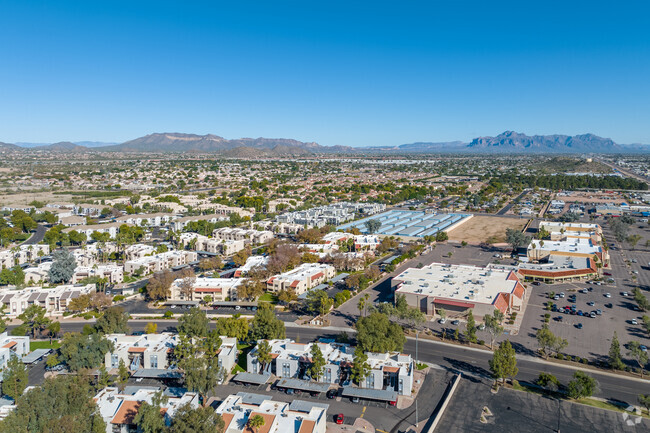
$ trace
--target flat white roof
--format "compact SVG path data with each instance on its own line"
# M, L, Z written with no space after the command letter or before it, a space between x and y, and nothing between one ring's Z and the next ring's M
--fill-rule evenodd
M467 265L453 265L436 263L420 268L410 268L393 278L401 282L396 293L406 293L475 303L492 304L495 300L499 293L512 293L519 281L511 270L489 269ZM512 274L515 278L508 279Z

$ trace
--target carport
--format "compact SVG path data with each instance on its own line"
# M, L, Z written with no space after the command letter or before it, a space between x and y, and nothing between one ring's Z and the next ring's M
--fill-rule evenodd
M303 391L311 393L322 393L327 392L330 386L329 384L313 382L306 380L296 379L293 378L289 379L281 379L276 383L276 387L281 388L287 389L291 389Z
M343 388L342 397L355 398L385 402L396 402L398 397L397 391L391 390L384 390L364 388L347 387Z
M32 352L21 359L24 364L33 364L37 362L42 358L47 355L51 353L53 351L50 349L37 349Z
M157 379L161 380L166 379L178 379L182 378L182 374L177 370L155 369L138 369L132 374L131 378L138 378Z
M235 375L231 381L239 383L244 383L258 385L262 385L267 383L271 377L270 373L259 374L244 372L242 372Z

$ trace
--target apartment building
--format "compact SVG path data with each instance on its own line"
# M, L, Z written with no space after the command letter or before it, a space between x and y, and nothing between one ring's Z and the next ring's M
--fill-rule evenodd
M114 344L114 350L105 354L105 365L108 371L118 369L120 361L124 362L127 368L132 372L143 369L150 370L165 370L170 368L170 355L175 347L179 342L179 334L167 333L159 334L130 335L120 334L110 334L105 337ZM218 363L226 372L230 372L236 363L237 353L237 339L221 336L222 343L218 357Z
M215 230L213 233L213 237L217 239L228 240L248 241L254 244L263 244L268 242L273 239L274 235L273 232L267 230L263 231L253 230L255 229L229 228L221 228Z
M36 261L50 253L49 245L33 244L35 245L22 245L14 247L10 249L0 250L0 269L11 268L17 265Z
M342 202L324 206L317 207L304 211L297 211L285 213L276 217L276 221L280 223L295 224L311 227L322 227L326 225L339 225L350 220L354 219L357 214L364 217L378 213L385 209L385 204L373 203L354 203Z
M170 251L127 261L124 266L124 271L131 274L142 268L144 269L144 275L189 264L197 260L197 256L196 252L179 250L177 251Z
M158 227L165 226L178 217L174 214L161 212L157 212L159 213L126 215L116 218L116 222L129 224L141 227Z
M85 217L80 216L72 215L73 216L63 217L59 219L59 223L67 227L75 227L83 225L85 225L87 221Z
M214 302L222 302L228 300L233 300L237 299L237 288L246 280L243 278L215 278L199 277L194 279L191 297L186 296L181 288L181 283L182 279L178 279L173 282L170 289L171 293L170 299L175 300L180 300L201 301L207 296L211 296Z
M153 256L156 252L156 248L150 245L140 244L129 245L124 251L124 254L127 261L130 260L134 260L143 258L147 256Z
M21 290L5 289L0 289L0 302L6 306L5 311L9 318L14 318L21 314L31 305L37 305L46 309L47 313L51 315L61 315L66 312L69 301L85 294L90 294L95 292L96 288L95 284L89 284L84 286L68 285L63 285L48 289L37 287L29 287Z
M222 417L225 423L224 433L253 433L247 426L248 418L258 415L264 419L264 425L255 433L325 433L327 428L327 411L329 404L298 400L294 400L290 403L274 401L269 396L241 392L235 395L230 395L216 408L216 412Z
M297 343L290 339L283 340L269 340L272 360L268 365L264 366L264 372L271 373L281 378L294 378L306 380L310 379L307 372L311 364L311 353L313 345L318 345L326 361L322 377L318 378L319 383L337 384L348 380L351 366L353 362L355 347L345 344L324 340L314 343ZM378 353L366 352L370 371L366 379L359 384L361 388L397 391L399 395L411 395L413 385L414 369L415 365L411 356L397 352ZM257 359L257 347L247 354L247 372L252 373L261 373L262 366Z
M75 270L75 272L72 278L72 283L75 285L86 278L95 277L104 278L111 284L118 284L124 282L124 270L122 266L114 265L97 265L93 266L78 266Z
M30 351L30 338L27 336L11 336L6 332L0 333L0 377L9 360L11 359L11 356L17 356L21 358L27 355Z
M267 263L268 265L269 257L267 256L251 256L247 258L247 259L244 265L238 268L234 273L234 277L240 277L244 276L254 268L264 268L265 270Z
M131 394L126 392L121 393L118 388L110 387L100 391L93 399L106 425L106 433L130 433L138 431L134 421L141 405L145 402L152 405L154 397L160 390L156 387L145 387L135 390ZM169 426L178 410L184 405L188 405L196 410L200 405L198 393L186 392L179 396L171 393L165 393L166 399L161 408L165 424Z
M68 233L73 230L85 234L90 241L94 232L101 233L108 233L111 238L115 238L119 232L119 228L124 224L122 223L114 222L112 223L101 224L85 225L81 225L73 227L69 227L63 230L64 233Z
M25 280L26 284L38 284L50 281L49 280L49 271L52 265L52 262L39 263L39 264L35 266L31 266L23 269L25 276Z
M298 295L304 293L334 277L337 273L333 266L326 264L305 263L290 271L277 275L271 277L267 282L267 289L276 293L282 290L292 289Z
M397 282L395 295L404 295L409 306L420 309L423 313L430 316L435 315L438 309L443 309L451 315L460 315L471 309L476 317L482 317L491 314L497 309L504 313L521 310L525 296L525 289L514 270L484 268L468 265L454 265L437 263L419 268L410 268L393 278L393 282Z
M107 206L100 206L89 204L79 204L74 206L74 210L75 214L84 216L95 217L100 216L103 210Z
M214 239L195 233L183 233L180 237L180 242L183 247L189 245L196 251L201 251L228 256L235 254L245 248L246 244L244 240L230 240Z
M189 216L176 219L170 223L174 231L182 231L185 227L185 226L191 222L203 221L207 221L211 223L215 223L221 221L225 221L229 220L229 217L221 214L213 214L209 215L205 215Z

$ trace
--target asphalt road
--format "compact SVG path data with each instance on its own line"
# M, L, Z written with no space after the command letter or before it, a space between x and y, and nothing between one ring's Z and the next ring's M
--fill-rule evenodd
M437 365L449 372L459 372L487 382L491 381L489 370L489 361L492 357L491 352L456 345L420 339L417 348L418 360ZM586 369L600 384L597 396L604 398L617 400L633 404L637 403L638 394L650 394L650 381L646 380L642 381L621 375L617 375L599 371ZM540 359L533 358L523 355L518 355L518 364L519 372L515 379L522 381L533 382L542 371L552 373L564 384L568 383L577 369L572 366L545 362ZM318 338L333 338L340 333L340 329L331 330L315 328L287 327L287 337L302 342L314 341ZM76 322L74 323L62 323L62 332L80 332L87 322ZM152 321L158 324L158 332L174 331L178 321ZM416 356L416 340L408 339L403 352ZM129 325L133 331L143 331L148 321L130 321ZM348 329L348 334L353 335L354 330Z
M29 239L25 241L22 245L33 245L37 244L42 241L47 230L47 229L44 225L40 224L38 224L36 230Z

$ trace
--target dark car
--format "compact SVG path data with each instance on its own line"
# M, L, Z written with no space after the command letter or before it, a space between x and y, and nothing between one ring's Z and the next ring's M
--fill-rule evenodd
M578 323L576 326L577 329L581 329L583 328L583 324L582 323Z
M609 272L604 272L604 275L609 276L613 275Z
M326 394L327 398L329 399L333 399L337 397L338 393L338 391L336 390L328 390Z
M542 284L538 281L534 281L533 283L532 281L532 285L538 286Z

